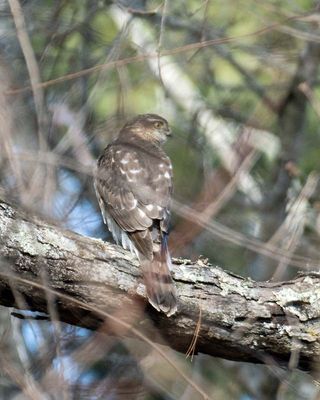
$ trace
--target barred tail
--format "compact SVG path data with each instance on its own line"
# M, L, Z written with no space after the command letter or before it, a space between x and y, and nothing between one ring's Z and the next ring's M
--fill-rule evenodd
M143 270L143 274L146 286L148 299L151 305L156 309L165 313L168 317L174 314L177 310L177 299L175 286L170 272L171 260L166 241L166 239L163 239L160 250L153 252L153 260L146 260L148 259L141 260Z

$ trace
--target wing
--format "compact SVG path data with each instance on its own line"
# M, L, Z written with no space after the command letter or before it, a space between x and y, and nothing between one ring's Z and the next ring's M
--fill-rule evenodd
M102 213L108 213L120 227L130 235L140 251L145 247L143 254L152 252L152 239L149 232L143 233L151 227L155 220L159 220L161 229L167 231L170 217L169 206L172 190L172 169L170 160L160 148L146 148L114 143L106 148L104 153L98 161L95 183L97 193Z

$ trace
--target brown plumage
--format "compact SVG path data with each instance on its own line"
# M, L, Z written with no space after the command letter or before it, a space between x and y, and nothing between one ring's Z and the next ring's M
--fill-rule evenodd
M167 239L170 216L169 208L172 194L172 168L170 160L161 147L170 133L167 121L158 115L152 114L145 114L138 116L126 124L121 130L118 136L104 151L98 160L97 168L95 176L95 189L104 220L117 243L121 243L124 248L128 248L137 255L141 264L149 301L158 311L162 311L169 316L175 313L177 309L176 292L170 272L171 260L167 245Z

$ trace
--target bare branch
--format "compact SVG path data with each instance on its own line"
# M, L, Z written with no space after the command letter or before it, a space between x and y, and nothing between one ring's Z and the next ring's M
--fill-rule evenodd
M276 283L259 283L230 274L217 267L208 266L200 260L195 265L187 261L175 260L174 274L179 296L179 312L175 317L169 318L152 310L147 305L147 313L170 346L178 351L186 352L197 328L196 351L229 359L253 362L264 362L271 356L282 365L287 363L293 350L297 351L299 356L297 365L301 368L310 368L320 354L320 342L318 333L320 329L320 273L303 274L293 281ZM52 289L62 294L55 296L60 319L65 322L96 329L104 322L107 331L115 333L114 320L104 321L103 315L115 313L133 321L135 313L141 317L137 304L146 304L144 286L139 283L139 269L136 261L123 249L99 240L82 237L49 224L16 209L3 200L0 204L0 255L2 260L0 274L0 304L18 307L13 291L18 291L24 298L24 303L32 310L47 311L47 298L41 272L45 270ZM154 339L154 329L140 324L143 334ZM124 303L131 313L118 313ZM201 319L199 328L199 313L201 308Z

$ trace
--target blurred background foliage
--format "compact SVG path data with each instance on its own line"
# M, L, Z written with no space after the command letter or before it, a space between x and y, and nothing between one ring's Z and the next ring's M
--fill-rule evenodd
M1 0L0 5L0 136L0 182L2 189L16 202L81 234L112 240L101 218L92 185L92 169L96 158L130 116L148 112L158 113L168 119L175 136L165 147L173 162L175 182L171 240L170 245L174 255L196 259L201 255L212 263L257 280L288 279L302 269L318 269L320 217L318 173L320 166L320 88L319 81L320 39L318 2L309 0L214 0L151 1L147 0L108 1L102 0L67 1L63 0ZM3 399L28 397L19 376L26 376L33 398L112 399L116 398L189 399L199 398L179 377L164 373L166 364L150 351L133 351L137 345L129 342L104 343L91 332L63 325L57 330L51 322L19 321L2 308L2 345L12 369L2 367L0 395ZM286 372L275 365L257 366L229 362L199 355L192 362L177 354L177 362L188 365L194 378L213 399L317 399L320 391L311 376L290 370ZM88 364L73 355L91 341L100 349L100 355ZM137 391L129 384L133 380L141 388Z

